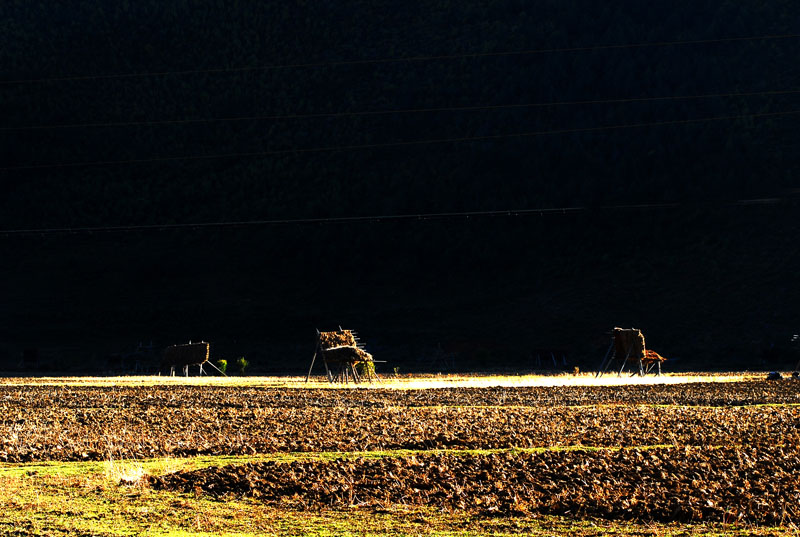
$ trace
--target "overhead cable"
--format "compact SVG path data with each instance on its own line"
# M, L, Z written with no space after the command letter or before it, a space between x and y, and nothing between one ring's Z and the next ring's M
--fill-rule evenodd
M639 128L673 126L746 119L762 119L772 117L782 117L800 114L800 110L790 110L788 111L759 113L753 114L721 116L676 120L562 129L534 131L475 136L413 140L390 142L273 150L216 154L170 156L129 159L39 164L0 167L0 171L16 171L120 165L208 160L254 158L284 155L404 147L452 143L479 142L550 135L588 133Z
M313 68L380 64L436 61L493 57L505 57L557 53L565 53L637 48L697 45L751 41L777 40L799 38L800 34L780 34L774 35L743 36L711 39L679 40L622 44L610 44L573 47L531 49L490 52L475 52L471 53L374 58L370 59L354 59L248 66L138 72L56 76L0 80L0 85L13 85L109 79L130 79L152 77L236 73L301 68Z
M248 220L242 221L225 221L167 224L71 227L54 228L0 229L0 236L13 237L11 236L89 234L160 231L213 229L316 224L349 224L353 223L465 219L489 217L512 217L579 214L596 211L643 210L663 210L715 206L738 207L776 205L797 201L792 197L773 197L767 198L717 201L697 203L645 203L606 205L594 207L582 206L476 211L394 214L312 218Z
M698 100L702 99L789 95L800 93L800 89L770 91L720 93L706 94L605 99L582 100L467 106L414 108L301 114L237 116L231 117L173 119L111 122L95 122L14 126L0 126L0 131L47 130L82 128L100 128L175 125L223 122L272 121L371 116L403 114L415 114L445 112L464 112L532 108L603 104L620 104L642 102L681 100Z

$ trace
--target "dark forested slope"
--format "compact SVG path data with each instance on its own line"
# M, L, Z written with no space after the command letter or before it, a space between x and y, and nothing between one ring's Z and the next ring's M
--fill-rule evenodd
M569 207L586 208L582 213L462 219L186 229L163 231L2 236L0 344L11 362L20 347L66 347L101 353L141 340L211 339L230 353L250 353L285 368L306 357L304 344L316 325L352 323L397 362L413 365L424 349L452 341L524 358L532 347L567 347L590 362L614 323L648 328L653 345L688 363L758 362L796 330L797 211L791 193L797 185L800 72L797 67L799 5L792 1L562 2L436 2L421 8L398 2L60 2L54 5L11 0L0 5L0 182L0 226L3 230L152 225ZM609 205L679 203L678 209L612 209ZM777 205L730 205L735 200L781 197Z

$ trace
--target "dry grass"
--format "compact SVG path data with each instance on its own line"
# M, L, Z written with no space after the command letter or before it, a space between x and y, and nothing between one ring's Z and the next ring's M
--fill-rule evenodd
M764 378L765 373L739 372L723 373L695 373L665 374L659 377L650 375L644 377L609 374L596 378L593 373L544 375L470 375L448 374L393 377L383 374L381 382L357 384L361 388L420 389L451 387L517 387L540 386L608 386L674 384L706 382L735 382L744 380ZM279 376L216 377L206 376L201 377L137 376L120 376L116 377L8 377L0 379L0 385L107 386L151 386L155 385L196 386L242 386L288 388L319 388L330 389L353 388L354 384L331 384L322 377L313 377L309 382L305 382L305 377Z

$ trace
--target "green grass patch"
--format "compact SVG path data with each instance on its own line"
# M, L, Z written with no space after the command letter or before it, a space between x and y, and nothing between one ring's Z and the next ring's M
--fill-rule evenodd
M483 456L502 453L536 453L548 451L589 451L631 449L643 450L676 447L672 444L616 447L579 445L552 446L523 448L519 447L488 449L448 449L363 451L300 452L248 455L199 456L186 458L128 459L118 460L78 462L63 462L53 461L26 463L0 463L0 479L14 479L38 476L42 477L79 478L90 476L105 475L108 480L116 482L124 481L133 482L139 477L146 474L155 476L167 473L200 469L214 466L239 465L247 463L268 462L289 463L295 461L353 459L359 458L406 457L425 455L444 454L463 456ZM700 447L708 449L716 446L705 445Z

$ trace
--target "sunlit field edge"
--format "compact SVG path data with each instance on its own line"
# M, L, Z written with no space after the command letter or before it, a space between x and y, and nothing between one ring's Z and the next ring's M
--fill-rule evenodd
M449 374L427 375L382 375L379 381L352 383L331 383L321 376L312 376L307 383L305 376L159 376L155 375L129 376L66 376L18 377L14 376L0 377L0 385L64 385L68 386L179 385L271 387L278 388L313 388L336 389L356 387L366 389L428 389L458 387L527 387L648 385L708 382L733 382L765 378L766 372L728 372L720 373L690 372L686 373L639 376L608 374L596 377L594 373L540 375L534 374L509 375L505 374Z

